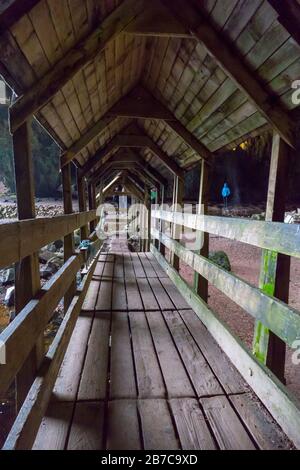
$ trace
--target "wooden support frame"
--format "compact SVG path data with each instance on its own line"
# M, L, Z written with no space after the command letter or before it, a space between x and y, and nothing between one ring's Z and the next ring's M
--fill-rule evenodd
M40 0L21 0L23 1L15 0L11 0L3 3L8 3L8 6L4 9L0 15L0 34L1 34L10 29L19 19L30 11Z
M178 177L174 177L173 194L173 212L183 212L184 187L184 181L178 179ZM178 256L172 251L170 253L170 259L172 267L178 271L179 271L180 267L180 260ZM179 240L180 235L182 226L174 223L172 227L173 238Z
M268 194L266 213L266 221L284 222L285 210L285 198L287 193L287 189L286 185L288 180L289 166L289 149L277 133L274 133L273 138L272 152L270 168ZM284 254L274 252L276 251L263 250L262 257L259 285L262 290L287 303L289 295L290 261L290 257ZM284 382L285 358L285 352L286 348L285 343L271 332L258 321L255 326L253 345L253 351L256 357L268 366L277 376L280 380Z
M89 210L95 210L96 208L96 203L95 188L95 184L93 183L88 183L88 196ZM90 222L90 233L93 233L95 229L96 223L95 225L95 220L94 220Z
M205 215L207 215L208 209L209 187L210 182L209 175L209 167L203 159L201 162L200 186L199 190L198 213ZM195 272L194 279L194 288L198 295L206 302L208 301L208 283L206 279L202 276ZM208 258L209 254L209 232L197 232L196 235L198 243L201 243L201 248L199 252L204 257Z
M18 99L10 109L10 125L12 133L29 118L45 105L72 77L88 63L92 61L107 45L112 40L127 27L132 20L145 9L145 4L144 0L125 0L109 15L84 39L77 44L36 83L22 96Z
M19 220L35 218L35 194L33 165L31 143L31 119L20 127L13 135L13 147L18 216ZM30 255L20 260L15 266L15 306L17 315L21 312L23 308L36 294L40 288L39 258L37 252L33 252ZM17 410L19 410L24 400L33 381L44 354L44 347L43 336L41 336L29 354L22 368L19 372L16 379L16 402Z
M205 13L198 4L194 6L192 2L187 2L184 0L175 0L171 2L167 2L163 0L173 13L176 18L191 32L192 36L201 42L225 72L247 96L257 109L280 135L287 144L294 148L295 146L295 127L294 123L289 115L278 102L274 102L269 91L265 89L261 82L254 72L247 66L233 44L228 42L227 38L220 32L216 30L210 22Z
M77 172L77 183L78 199L79 211L84 213L87 209L86 190L86 183L85 179L80 176L79 172ZM81 240L85 240L88 239L88 226L86 225L82 227L81 226L80 232L81 230Z
M283 3L282 0L268 0L272 7L277 11L278 15L278 20L284 27L289 33L297 42L300 46L300 7L299 3L295 0L285 0Z
M67 164L62 170L62 184L63 192L64 214L72 214L73 212L72 190L71 171L71 164ZM74 236L74 231L64 236L64 261L66 262L74 253L75 249ZM64 308L66 312L71 302L71 300L74 296L76 291L76 281L75 277L72 283L64 298Z
M247 349L240 340L229 328L207 305L180 276L177 272L156 249L152 244L151 251L159 263L165 270L180 292L226 354L230 357L233 364L251 387L287 435L293 442L297 448L300 448L300 439L299 435L300 423L300 404L269 369L259 362Z

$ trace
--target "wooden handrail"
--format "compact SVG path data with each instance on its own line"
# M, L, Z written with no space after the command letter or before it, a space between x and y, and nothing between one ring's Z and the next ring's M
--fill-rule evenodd
M153 228L151 230L152 235L178 256L181 260L206 279L229 298L235 302L248 313L253 317L258 320L290 346L292 346L294 341L300 338L300 312L294 309L283 302L267 294L243 280L220 267L210 260L200 255L189 250L173 239Z
M51 318L54 310L75 278L76 274L80 269L84 261L82 253L78 253L68 259L68 260L41 289L36 297L30 301L0 335L0 339L1 343L5 349L6 359L6 363L0 365L0 397L5 393L28 356L35 344L38 338L43 332L48 322Z
M96 210L89 211L59 216L31 219L14 222L8 222L0 223L0 269L9 266L14 263L37 251L44 246L69 234L79 228L86 225L91 221L96 219Z
M43 417L46 411L56 379L78 317L97 262L98 258L97 254L88 272L85 276L81 284L68 309L51 346L45 357L38 374L32 385L30 390L17 418L8 436L3 449L8 450L22 449L23 450L31 449Z
M192 229L201 231L249 244L262 248L292 256L300 258L300 225L296 224L288 224L277 222L256 221L247 219L211 216L159 210L152 210L151 217L156 218Z

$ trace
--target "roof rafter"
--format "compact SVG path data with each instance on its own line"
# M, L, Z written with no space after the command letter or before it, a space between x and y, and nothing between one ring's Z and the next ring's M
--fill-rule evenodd
M192 34L195 38L201 42L223 70L247 96L257 109L280 135L291 147L295 147L295 137L294 124L288 113L265 87L254 72L246 64L238 51L233 44L228 42L227 38L220 32L215 30L210 21L202 10L198 3L193 6L193 0L188 2L185 0L173 0L170 2L163 0L178 19Z
M1 11L0 12L0 34L7 30L23 16L29 12L40 0L7 0L3 2L6 7L3 11L1 5L0 6Z
M93 60L100 52L104 50L108 43L123 31L136 16L144 11L146 7L145 0L125 0L109 15L85 38L68 51L64 57L58 62L36 83L23 95L18 99L10 109L10 129L13 132L21 126L26 120L40 109L79 71L87 64Z
M281 0L268 0L271 5L276 11L278 14L278 20L282 25L297 42L300 46L300 7L299 3L295 0L285 0L284 2Z

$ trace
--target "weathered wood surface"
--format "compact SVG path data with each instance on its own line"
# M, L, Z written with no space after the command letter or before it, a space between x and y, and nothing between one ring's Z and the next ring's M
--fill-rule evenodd
M30 219L17 222L8 222L0 223L0 237L2 242L0 246L0 268L8 266L15 262L20 260L55 240L62 238L64 236L73 232L78 228L88 223L96 218L96 210L81 213L77 213L52 217L46 217L34 219ZM4 242L9 240L9 244Z
M206 232L223 237L246 243L262 248L300 258L300 233L297 224L286 224L278 222L256 221L243 219L212 216L199 215L187 213L183 214L179 212L175 213L168 211L152 210L152 218L159 218L165 221L176 223L192 229Z
M55 385L50 405L43 420L33 448L46 448L49 432L49 446L69 449L183 449L187 450L198 449L228 448L254 445L260 449L262 436L266 434L266 447L290 448L291 444L270 417L261 403L257 409L259 428L257 442L255 435L254 426L249 420L252 404L245 399L245 410L238 412L233 403L234 397L244 396L248 390L243 380L193 311L189 309L177 310L175 306L169 310L145 310L95 311L95 287L91 284L87 295L93 297L94 306L92 311L81 311ZM160 271L152 254L135 255L119 252L114 241L115 253L101 256L97 264L98 274L93 276L93 283L101 284L103 279L112 281L126 277L126 271L134 276L134 269L127 264L135 258L145 269L142 273L154 276L145 260L149 260L155 272ZM229 419L221 430L213 428L215 407L208 407L206 412L199 400L212 400L221 397L230 408L223 411ZM157 277L139 277L138 281L157 282ZM227 425L230 429L228 439L223 436ZM229 427L238 424L239 432ZM107 346L111 335L111 348ZM275 439L273 443L269 442L270 436ZM57 424L57 437L54 431Z
M300 313L289 305L277 299L267 292L261 290L218 266L210 260L187 249L179 243L153 229L151 233L156 237L170 250L177 254L177 256L194 270L200 274L223 293L239 305L254 318L259 321L289 345L292 346L295 340L300 339Z
M251 387L287 435L297 447L300 447L299 433L300 425L300 405L293 395L289 392L269 369L257 361L255 357L250 353L242 343L216 315L200 298L159 253L153 245L151 245L151 251L159 262L164 268L177 287L214 338L231 360L245 380Z

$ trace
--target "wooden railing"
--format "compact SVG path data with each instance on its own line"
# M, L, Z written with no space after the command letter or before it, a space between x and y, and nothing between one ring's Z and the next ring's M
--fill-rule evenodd
M43 359L31 387L5 444L5 449L28 449L32 446L42 418L47 408L55 381L89 285L97 260L101 242L91 233L90 260L85 248L75 251L65 263L26 305L0 335L1 346L5 348L5 364L0 364L0 396L4 396L41 336L52 317L55 309L74 281L78 272L82 271L83 276L81 285L76 288L59 329L49 350ZM0 224L0 268L5 267L17 262L37 251L44 246L73 232L77 229L96 219L96 212L93 210L84 212L50 218L43 218Z
M151 234L154 242L151 246L151 250L160 264L166 271L184 297L246 380L287 434L299 448L300 444L300 404L270 370L256 358L240 340L196 292L179 274L163 255L164 251L161 246L165 247L215 287L240 306L254 318L260 322L288 345L293 347L295 340L300 340L300 312L220 267L212 261L188 249L181 244L155 228L160 225L156 223L152 225ZM300 257L300 226L282 223L268 222L200 215L166 211L154 210L151 215L154 219L182 226L199 231L203 231L295 257Z

